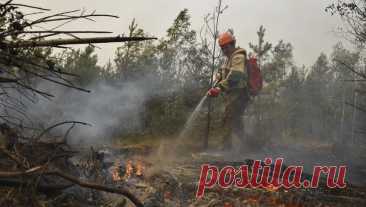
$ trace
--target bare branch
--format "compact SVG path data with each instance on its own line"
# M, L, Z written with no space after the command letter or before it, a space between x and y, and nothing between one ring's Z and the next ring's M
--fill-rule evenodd
M36 140L36 141L40 139L47 133L54 128L58 127L65 124L80 124L86 126L92 126L89 124L84 122L72 121L63 121L65 122L61 122L51 126L44 130L41 134L37 136L34 140Z
M0 83L16 83L18 80L17 79L13 79L0 77Z
M66 189L76 185L71 183L72 184L38 184L36 187L37 191L45 193L52 193ZM28 185L29 183L28 182L15 179L0 179L0 186L9 187L13 187L17 188Z
M87 33L104 34L111 33L113 32L105 31L62 31L46 30L44 31L22 31L19 33L31 34L38 33L36 34L49 33L55 34L72 33L84 33L82 34Z
M142 202L130 192L128 190L121 188L114 188L94 183L85 181L83 181L73 176L67 174L61 171L56 169L57 170L48 171L44 171L43 175L55 175L60 177L71 182L80 186L81 187L93 189L106 192L118 194L122 195L128 198L134 205L138 207L142 207L144 206ZM23 176L28 176L41 173L43 172L40 172L46 168L43 166L37 166L26 171L4 172L0 172L0 178L11 178Z
M61 21L73 19L80 19L92 17L106 17L119 18L118 16L105 14L93 14L89 15L73 16L57 18L49 19L45 19L37 21L35 21L29 24L29 26L31 26L37 24L49 22Z
M361 77L366 79L366 74L356 71L356 70L347 64L342 61L338 59L335 59L335 61L341 64L351 71L352 72Z
M52 11L49 9L47 9L39 7L28 5L15 3L12 3L8 5L15 6L24 7L36 9L46 11Z
M117 36L115 37L101 37L91 38L69 39L56 39L52 40L36 41L31 41L9 42L2 42L7 45L6 46L6 47L15 48L38 47L51 47L63 45L87 44L97 43L116 42L138 41L154 40L158 38L152 37L129 37Z
M14 177L25 176L35 174L42 170L43 168L43 166L37 166L25 171L8 172L1 172L0 170L0 178L10 178Z

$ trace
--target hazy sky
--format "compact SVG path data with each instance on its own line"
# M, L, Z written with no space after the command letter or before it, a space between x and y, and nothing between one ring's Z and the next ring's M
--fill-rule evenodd
M257 41L256 32L261 24L267 29L267 40L273 43L275 43L282 39L293 44L295 60L297 64L301 64L310 65L315 61L320 52L329 53L335 43L342 40L334 32L342 23L338 17L332 16L324 11L325 7L329 4L330 0L224 0L222 1L230 7L224 12L220 25L222 31L228 28L233 28L238 40L238 43L241 47L248 48L248 43ZM85 8L89 11L95 10L100 13L108 13L118 15L120 19L99 18L97 22L84 21L68 25L66 28L81 29L97 29L113 31L116 34L127 33L128 26L132 19L136 18L137 23L147 32L157 37L163 36L168 27L172 24L173 20L182 9L188 8L192 19L192 25L194 29L198 30L203 23L203 19L204 15L212 11L217 4L217 0L131 0L127 1L121 0L64 0L60 1L52 0L18 0L15 2L30 3L59 11ZM114 51L118 44L100 44L101 49L97 49L98 55L102 64L106 62L109 58L113 59Z

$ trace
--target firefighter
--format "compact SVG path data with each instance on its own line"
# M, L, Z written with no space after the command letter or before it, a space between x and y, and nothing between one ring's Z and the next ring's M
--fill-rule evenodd
M222 128L223 132L223 150L230 150L232 147L232 136L237 136L243 145L244 143L243 117L242 116L248 103L250 98L247 85L248 77L245 66L246 64L246 51L240 47L236 48L236 40L232 31L228 31L219 35L218 42L221 49L226 58L225 62L216 75L217 84L208 91L207 95L211 97L216 97L222 92L224 99L225 111L223 119L223 124Z

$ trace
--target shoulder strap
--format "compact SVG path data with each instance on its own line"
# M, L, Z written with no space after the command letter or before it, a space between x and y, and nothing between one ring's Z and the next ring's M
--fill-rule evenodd
M246 59L247 54L246 56L246 50L242 48L236 48L236 49L231 56L232 57L236 55L237 54L244 54L244 55Z

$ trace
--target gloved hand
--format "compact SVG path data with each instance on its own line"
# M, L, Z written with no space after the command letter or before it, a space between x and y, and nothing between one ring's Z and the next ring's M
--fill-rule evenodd
M214 87L216 88L212 88L208 91L207 95L211 97L216 97L220 94L221 90L219 87Z

